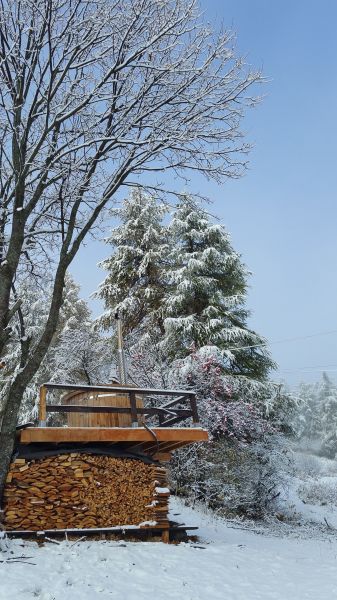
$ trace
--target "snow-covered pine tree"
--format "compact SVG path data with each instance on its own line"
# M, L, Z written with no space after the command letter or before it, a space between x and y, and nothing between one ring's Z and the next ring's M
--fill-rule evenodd
M312 447L318 449L321 454L330 458L335 458L337 451L337 387L335 382L331 380L327 374L323 372L321 380L313 383L300 383L296 391L296 396L301 399L294 419L293 428L297 438L309 440Z
M80 298L80 287L76 282L72 276L68 273L65 279L65 284L63 292L63 299L60 316L58 322L58 328L59 332L63 332L69 330L84 328L91 322L92 318L91 312L86 301Z
M185 196L176 209L168 229L173 243L173 249L169 258L170 265L167 272L168 290L165 296L164 308L166 333L164 342L167 352L174 358L187 356L192 350L207 346L214 346L223 351L224 362L228 373L260 379L265 377L273 364L265 347L265 340L247 326L247 320L249 313L245 305L246 299L248 272L242 263L239 254L234 251L228 234L222 225L214 223L209 216L191 196Z
M101 262L99 266L108 271L108 275L98 289L96 296L102 299L105 305L105 313L99 318L99 323L105 330L114 326L116 311L123 319L126 334L136 330L145 334L147 330L155 326L163 331L161 308L165 287L165 272L167 260L168 248L167 231L162 222L167 211L166 207L151 195L145 193L139 188L135 187L119 209L113 212L122 222L111 233L110 237L105 242L113 247L113 252L110 257Z

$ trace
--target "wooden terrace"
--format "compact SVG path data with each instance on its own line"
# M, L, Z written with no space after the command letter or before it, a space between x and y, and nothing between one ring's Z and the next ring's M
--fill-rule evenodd
M81 386L62 384L46 383L40 388L39 426L24 428L18 432L20 444L69 444L73 443L86 445L93 444L116 445L126 451L143 453L154 456L160 460L169 460L172 451L189 444L208 440L208 432L200 426L195 393L184 390L164 390L115 385ZM63 427L46 426L48 413L66 413L69 424ZM47 403L47 393L53 390L68 392L61 400L61 404ZM162 404L157 404L161 398L170 400ZM144 398L148 401L144 407Z

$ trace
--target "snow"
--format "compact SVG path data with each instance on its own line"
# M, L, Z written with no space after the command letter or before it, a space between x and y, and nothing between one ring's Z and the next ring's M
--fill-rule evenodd
M295 448L294 450L295 462L295 474L289 478L288 486L285 492L281 498L281 505L284 512L287 517L305 526L310 526L322 531L329 529L337 531L337 464L336 460L330 459L312 454L308 451L304 452Z
M255 526L247 527L244 523L223 521L198 510L187 509L180 501L172 500L172 519L191 525L200 525L199 541L170 545L154 542L94 541L87 539L75 542L48 543L40 547L34 542L24 542L20 540L1 540L0 561L26 556L26 562L4 562L0 563L0 599L28 600L33 597L42 600L148 600L149 596L159 599L212 600L331 600L337 594L337 540L333 538L324 538L293 535L285 537L276 536L265 528Z

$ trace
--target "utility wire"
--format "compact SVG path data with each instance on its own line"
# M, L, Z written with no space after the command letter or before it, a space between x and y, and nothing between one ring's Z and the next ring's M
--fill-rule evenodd
M329 335L337 332L337 330L329 330L331 331L322 332L299 337L285 339L272 342L267 342L258 344L250 345L239 347L227 348L226 351L233 351L254 348L263 347L267 347L271 345L303 340L320 336Z
M333 368L333 369L337 368L337 364L331 364L327 365L316 365L312 366L300 367L297 369L295 370L308 370L325 369ZM290 370L288 369L284 369L288 371ZM293 370L292 368L291 370Z
M291 373L300 372L304 374L310 373L321 372L322 370L325 372L335 372L337 371L337 367L332 369L327 367L322 366L322 367L313 368L309 368L289 369L278 369L279 374L280 373L287 373L285 374Z

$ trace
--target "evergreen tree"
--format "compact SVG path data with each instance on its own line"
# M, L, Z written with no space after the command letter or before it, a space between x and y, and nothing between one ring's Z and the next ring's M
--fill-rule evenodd
M167 272L168 288L164 303L165 327L166 334L164 343L168 353L176 357L185 357L193 350L206 346L214 346L222 350L228 373L247 376L259 379L265 377L273 364L266 350L262 346L266 341L247 327L247 320L249 313L245 307L248 273L241 261L239 254L234 251L227 233L222 225L213 223L205 211L197 205L193 198L186 196L177 208L169 228L170 236L173 242L173 249L169 258L170 265Z
M165 288L165 280L164 276L168 251L167 231L162 222L167 209L152 196L144 193L140 188L134 188L129 197L125 199L121 208L114 213L122 223L114 229L106 242L113 247L113 254L98 265L108 271L108 275L100 286L96 296L104 300L105 312L99 320L100 325L106 329L114 326L115 315L117 311L123 319L124 328L127 333L137 330L146 333L146 329L156 326L163 331L163 326L161 314L162 301Z
M337 385L330 379L326 373L323 373L320 381L312 383L301 383L296 390L296 397L300 399L297 411L293 420L293 429L297 438L310 440L319 450L321 454L330 458L334 458L337 453Z
M65 284L63 292L63 300L60 314L58 322L58 329L56 333L55 341L60 333L69 330L75 330L80 328L84 328L91 323L92 317L91 312L85 300L80 298L80 286L75 281L71 275L67 273L65 280Z

